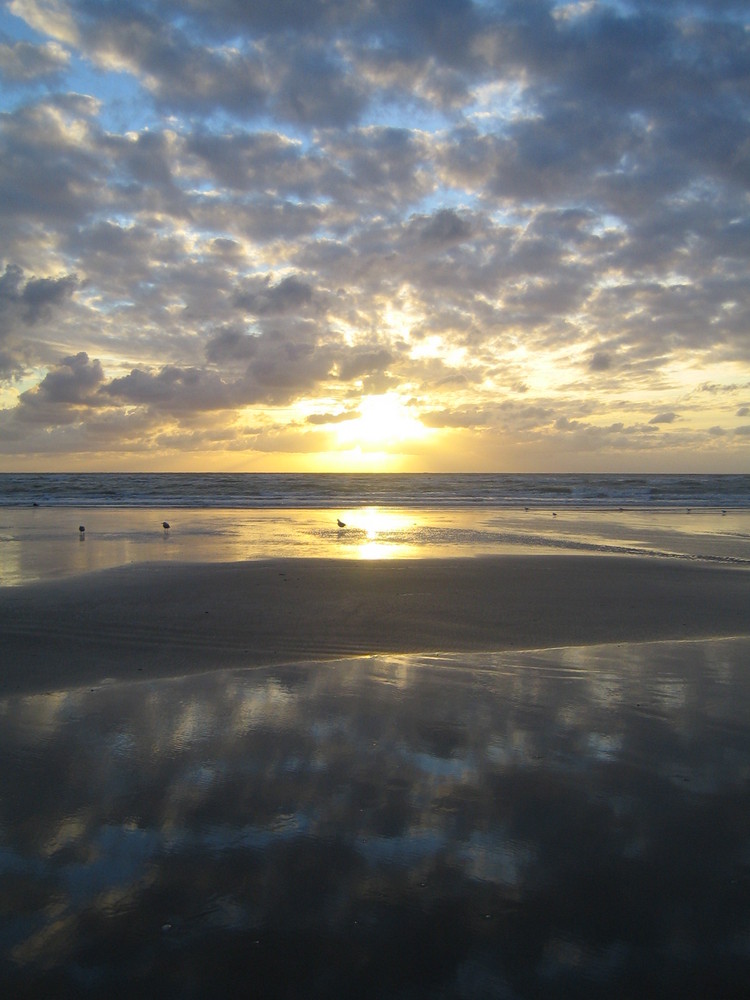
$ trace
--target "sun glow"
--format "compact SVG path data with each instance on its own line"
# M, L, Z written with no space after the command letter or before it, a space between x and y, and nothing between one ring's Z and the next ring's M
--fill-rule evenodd
M361 402L358 417L341 425L335 430L341 447L348 448L355 446L368 451L379 451L402 450L409 442L420 441L430 435L431 431L416 418L396 395L392 394L365 396Z

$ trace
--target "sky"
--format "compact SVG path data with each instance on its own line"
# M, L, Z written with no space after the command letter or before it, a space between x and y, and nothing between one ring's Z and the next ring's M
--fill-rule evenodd
M0 470L746 472L750 469L750 14L746 1L521 0L5 0L0 7Z

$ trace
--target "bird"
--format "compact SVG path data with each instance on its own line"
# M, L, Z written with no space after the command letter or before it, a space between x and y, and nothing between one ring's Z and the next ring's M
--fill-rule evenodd
M169 522L165 521L162 521L162 526L165 531L169 530L170 526Z
M344 522L339 518L337 518L337 524L339 528L343 528L346 527L346 523Z

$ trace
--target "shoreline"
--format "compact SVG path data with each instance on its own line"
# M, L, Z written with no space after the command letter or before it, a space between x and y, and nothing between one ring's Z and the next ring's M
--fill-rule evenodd
M0 590L0 696L69 688L103 680L157 679L232 667L247 667L386 653L497 651L750 635L750 571L740 568L619 556L554 554L384 560L289 558L226 563L141 563L53 581Z
M68 578L131 564L176 563L226 563L276 559L313 559L358 560L459 558L487 556L602 555L696 560L750 567L750 510L722 513L718 511L680 512L536 510L449 508L442 509L365 507L356 509L286 510L215 510L63 508L10 511L0 508L0 588Z

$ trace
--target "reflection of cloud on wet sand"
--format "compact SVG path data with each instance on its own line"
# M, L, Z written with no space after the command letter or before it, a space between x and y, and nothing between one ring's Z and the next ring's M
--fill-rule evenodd
M0 796L0 971L11 985L55 993L105 989L123 978L182 993L211 978L218 989L237 975L261 976L283 989L364 990L383 997L409 988L474 996L481 982L517 995L542 990L552 997L584 983L647 985L658 970L669 989L711 969L711 982L728 996L749 970L746 779L750 767L748 641L734 640L469 656L382 657L211 675L18 698L2 701Z

